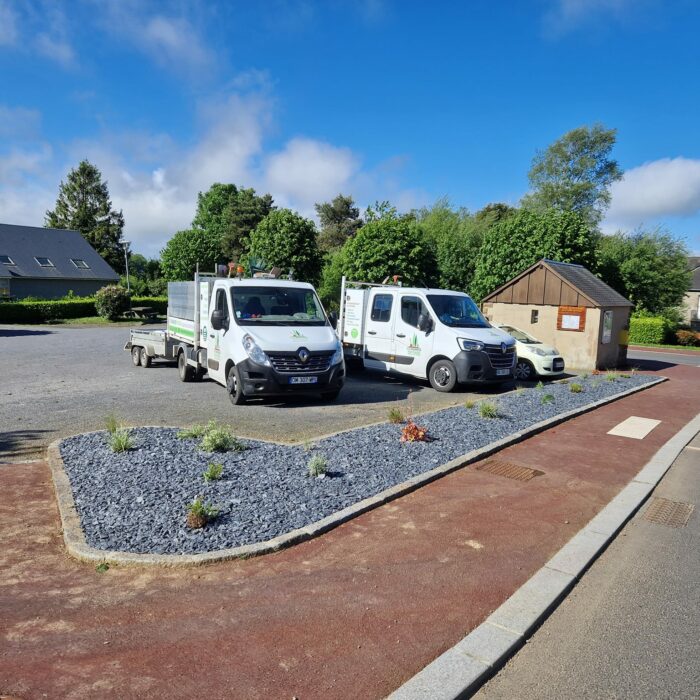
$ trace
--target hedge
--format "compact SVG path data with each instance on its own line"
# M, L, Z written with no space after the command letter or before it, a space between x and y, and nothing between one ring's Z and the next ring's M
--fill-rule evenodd
M0 302L0 323L44 323L60 319L68 319L97 316L94 299L80 299L74 300L67 299L61 300ZM134 297L131 302L133 306L149 306L153 308L160 314L165 314L167 310L167 297Z
M662 344L666 337L668 327L666 319L659 317L644 317L636 318L632 317L630 321L629 344L639 343Z

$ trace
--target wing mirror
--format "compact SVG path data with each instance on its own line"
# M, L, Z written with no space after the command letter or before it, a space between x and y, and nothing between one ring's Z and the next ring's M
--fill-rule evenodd
M228 319L221 310L217 309L212 312L211 319L211 325L214 330L220 330L228 327Z
M428 315L420 314L418 320L418 329L425 333L429 333L433 327L433 323L432 318Z
M333 329L337 328L338 319L338 315L335 311L331 311L328 315L329 322Z

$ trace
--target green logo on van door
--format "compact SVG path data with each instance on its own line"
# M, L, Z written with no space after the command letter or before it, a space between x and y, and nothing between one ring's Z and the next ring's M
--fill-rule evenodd
M291 337L293 338L306 339L306 337L301 331L297 330L293 330L291 333Z
M421 349L418 343L418 339L416 334L413 334L407 349L409 355L418 356L421 354Z

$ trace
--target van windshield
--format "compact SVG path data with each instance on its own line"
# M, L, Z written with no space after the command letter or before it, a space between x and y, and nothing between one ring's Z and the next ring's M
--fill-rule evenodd
M441 322L449 327L470 328L482 328L489 327L489 323L481 313L476 305L469 297L460 295L427 294L427 298L436 315Z
M238 325L278 325L282 326L301 325L322 326L326 324L326 316L314 290L292 287L270 286L232 286L231 293L234 317Z

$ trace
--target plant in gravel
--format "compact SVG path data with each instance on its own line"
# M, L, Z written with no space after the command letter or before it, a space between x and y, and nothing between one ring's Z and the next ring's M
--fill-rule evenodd
M206 526L206 524L216 517L219 513L219 509L207 504L202 500L201 496L197 496L192 503L187 506L187 526L193 529L200 529Z
M631 375L626 373L622 373L618 375L620 379L628 379L632 376Z
M309 452L315 449L316 445L315 441L314 443L310 438L304 438L302 442L303 449L307 452Z
M106 562L102 562L95 567L96 572L100 573L104 573L108 571L110 567L108 563Z
M104 421L106 430L110 434L114 434L120 427L120 422L114 413L111 413L106 416Z
M307 467L309 476L314 477L325 475L328 467L326 458L322 455L318 454L310 458Z
M517 386L514 392L517 397L522 396L525 392L526 391L525 387L521 386Z
M212 452L245 451L246 445L233 435L228 427L219 425L215 423L209 423L200 443L200 448L206 452Z
M409 419L406 424L402 429L401 438L400 437L401 442L406 442L427 441L429 440L427 428L417 425L414 421Z
M616 372L608 371L605 376L606 381L611 382L613 382L617 380L617 374Z
M486 419L493 419L499 417L499 411L498 406L495 402L491 401L482 401L479 403L478 412L480 417Z
M544 394L541 398L541 404L544 405L554 402L554 396L551 394Z
M587 372L583 372L579 375L579 379L584 380L585 380L588 378L589 374Z
M464 404L466 409L472 409L476 405L476 401L471 399L467 399Z
M219 480L223 473L223 465L220 463L209 463L206 470L202 474L204 479L207 483L212 481Z
M388 412L388 419L390 423L395 424L400 424L404 422L406 418L403 412L400 408L396 407L391 407Z
M600 380L596 379L591 382L591 387L595 389L599 387L600 383Z
M571 383L569 389L571 393L582 393L583 391L583 387L581 384L577 383Z
M563 379L558 382L561 384L565 384L563 385L569 384L570 379Z
M130 431L124 428L117 428L114 432L109 434L108 443L113 452L118 453L124 452L133 449L134 445L134 442L130 434Z
M536 384L535 388L538 390L544 390L544 385L542 381L541 380Z
M207 426L196 424L188 428L181 429L177 434L177 439L196 439L200 438L205 434L207 430Z

